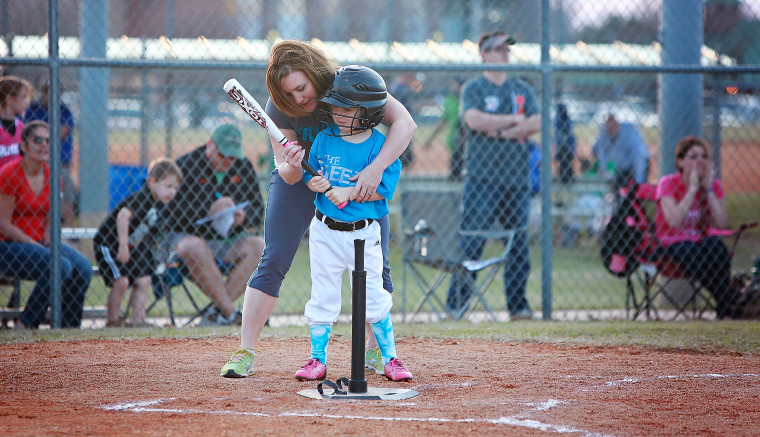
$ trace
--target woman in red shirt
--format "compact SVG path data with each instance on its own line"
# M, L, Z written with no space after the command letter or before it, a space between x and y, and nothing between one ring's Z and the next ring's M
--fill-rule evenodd
M0 274L37 282L20 317L21 327L36 328L44 321L50 298L50 276L51 254L49 248L50 171L48 167L49 153L49 131L47 123L35 120L26 125L21 132L19 150L21 159L10 162L0 168ZM66 245L61 245L62 314L61 323L63 328L80 326L85 294L89 286L92 275L92 266L87 258Z
M679 264L689 276L697 280L710 291L716 302L716 312L719 319L730 315L729 308L735 296L730 295L730 287L731 261L729 253L723 241L718 236L710 236L708 231L712 228L726 228L728 220L721 181L714 178L714 170L709 155L709 148L706 142L693 136L687 136L680 141L676 150L676 167L679 173L662 176L657 187L657 200L656 230L665 256Z

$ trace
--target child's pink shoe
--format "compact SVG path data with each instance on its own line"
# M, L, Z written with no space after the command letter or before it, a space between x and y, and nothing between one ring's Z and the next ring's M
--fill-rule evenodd
M321 360L314 358L310 358L295 374L295 378L300 381L308 381L321 380L325 379L326 375L326 366L319 361Z
M393 381L411 381L413 378L412 374L404 365L399 359L393 358L386 364L384 368L385 372L385 376L389 379Z

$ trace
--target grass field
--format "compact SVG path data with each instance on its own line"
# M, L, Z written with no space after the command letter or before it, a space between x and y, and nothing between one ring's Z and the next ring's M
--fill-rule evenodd
M625 281L608 274L599 261L598 246L594 240L583 239L574 247L568 248L554 247L553 257L552 310L591 310L620 309L625 307ZM308 244L302 244L291 269L284 281L275 314L302 314L310 293L310 276L308 253ZM393 243L390 256L395 288L393 312L409 314L423 296L403 267L401 248ZM532 272L528 282L528 300L534 309L541 309L541 254L539 248L533 247L531 253ZM757 251L759 239L752 234L739 243L733 265L735 271L750 272L753 258L760 255ZM503 282L503 278L500 273L485 293L486 300L496 310L504 310L506 305ZM99 277L94 277L86 298L86 306L104 306L108 291ZM176 288L173 294L175 314L179 316L190 315L192 307L186 296ZM351 314L351 294L347 273L344 277L343 314ZM209 301L191 281L185 281L202 307ZM162 299L149 315L168 315L166 303ZM25 302L33 284L28 282L22 286L22 302ZM438 296L444 297L449 284L447 278L439 288ZM495 256L501 246L492 244L485 256ZM429 279L435 271L423 267L422 272ZM236 303L242 307L242 298ZM3 293L9 290L3 287ZM426 305L423 310L430 310Z
M578 346L638 346L665 351L683 351L703 353L715 353L760 354L760 321L733 321L711 322L703 321L646 323L621 321L552 322L532 321L504 323L473 323L453 322L431 323L396 323L394 327L397 338L410 337L429 339L448 339L459 340L476 339L510 343L531 343ZM84 341L93 339L126 341L149 338L195 339L239 336L239 327L215 328L195 327L191 329L183 328L153 328L74 330L52 330L22 331L0 330L0 344L72 341ZM307 338L308 331L305 326L265 327L261 337L263 341L292 337ZM333 330L334 336L350 336L352 326L348 323L337 323Z

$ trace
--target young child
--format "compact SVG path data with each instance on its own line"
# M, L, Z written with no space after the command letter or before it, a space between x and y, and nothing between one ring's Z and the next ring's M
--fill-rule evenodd
M379 219L389 213L387 200L392 198L400 174L401 164L398 160L386 169L377 191L365 202L349 202L342 210L337 206L347 201L355 184L348 179L362 170L376 157L386 137L373 128L383 120L387 96L385 83L379 74L368 68L354 65L340 68L335 74L333 85L319 101L329 105L329 110L322 109L321 131L314 140L309 155L309 163L320 172L320 176L312 177L306 172L304 178L310 189L316 192L316 217L311 221L309 237L312 286L310 299L305 308L305 315L310 322L311 344L311 357L294 375L300 381L321 380L326 377L326 351L332 324L337 320L341 307L341 285L343 273L354 266L354 239L365 239L366 299L366 317L376 338L382 355L385 376L392 381L412 381L412 374L397 357L390 311L392 305L391 294L383 289L382 276L383 260Z
M174 161L167 158L159 158L150 163L148 170L148 180L142 188L120 202L109 214L100 226L93 240L96 261L106 286L111 287L107 303L107 327L134 326L145 326L145 310L148 290L151 284L151 276L156 266L153 250L160 208L175 196L183 174ZM121 303L127 289L131 284L133 288L131 299L132 317L131 322L127 324L121 316Z

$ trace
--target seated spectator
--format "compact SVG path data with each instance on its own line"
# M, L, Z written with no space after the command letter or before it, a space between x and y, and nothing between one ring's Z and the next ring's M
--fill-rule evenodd
M613 114L610 114L604 124L594 145L592 150L597 162L599 170L603 177L614 182L614 187L624 186L630 178L634 178L637 183L646 183L650 156L649 150L642 136L632 123L621 123L616 120Z
M169 216L169 230L174 232L167 237L166 244L174 249L175 254L184 261L190 272L191 278L214 303L216 313L207 314L207 319L218 324L240 323L241 313L235 309L234 302L243 294L247 280L259 261L264 247L263 237L249 233L250 229L259 227L263 222L264 206L254 167L242 153L242 135L238 128L229 123L217 127L206 144L178 158L177 163L184 175L176 197L165 209ZM248 205L235 211L231 227L223 229L214 220L199 225L198 221L246 201ZM217 262L231 267L226 284Z
M61 162L62 190L63 194L61 204L61 209L62 221L64 226L71 226L75 217L76 189L72 180L70 167L73 155L73 132L75 124L73 115L67 105L60 101L60 144ZM34 120L40 120L49 123L49 83L45 82L40 88L40 99L31 103L24 114L23 121L27 123Z
M175 197L182 176L181 169L169 158L158 158L149 165L147 183L139 190L120 202L110 213L102 223L93 239L95 257L105 285L111 287L107 303L107 327L134 326L145 326L146 303L153 273L158 265L154 256L156 247L155 240L159 232L158 220L161 208ZM133 289L131 300L132 312L131 322L124 321L121 314L121 305L125 292L131 285Z
M735 316L728 311L735 297L730 294L731 261L728 249L718 236L709 236L708 231L711 227L722 228L727 227L728 221L722 184L714 175L714 171L706 142L693 136L687 136L680 141L676 150L676 167L679 173L662 176L657 187L656 233L661 244L663 254L680 265L688 275L697 280L710 291L716 302L716 312L719 319Z
M24 126L21 132L19 150L21 158L6 164L0 169L0 274L37 282L19 319L20 327L36 329L44 320L50 301L50 270L51 264L49 215L50 211L49 129L45 122L33 121ZM92 265L88 259L67 245L61 245L62 316L61 327L80 327L85 294L89 286L92 275Z
M22 115L29 105L29 97L32 91L32 87L30 83L24 79L14 76L0 76L0 167L9 162L18 158L19 152L20 135L23 127L23 123L19 117Z

